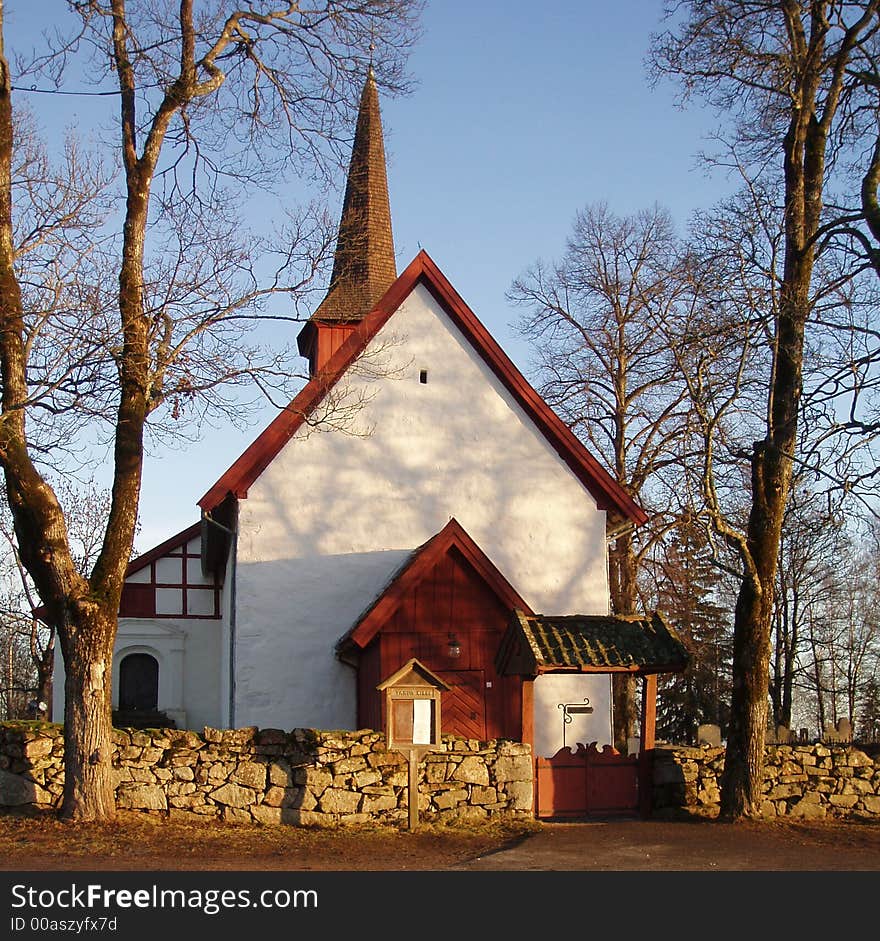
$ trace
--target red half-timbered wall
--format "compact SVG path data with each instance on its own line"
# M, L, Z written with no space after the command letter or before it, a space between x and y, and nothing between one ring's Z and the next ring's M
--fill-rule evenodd
M475 739L508 738L520 740L522 732L522 679L517 676L499 676L495 671L494 658L512 612L455 546L451 546L430 570L402 596L400 603L368 646L362 651L358 671L359 693L358 723L363 728L384 728L383 702L375 686L414 657L453 687L442 696L442 731ZM451 635L460 643L460 655L456 658L448 654Z
M200 525L196 524L130 563L123 589L119 617L148 618L180 618L215 619L220 617L220 603L221 585L216 577L202 574L199 537Z

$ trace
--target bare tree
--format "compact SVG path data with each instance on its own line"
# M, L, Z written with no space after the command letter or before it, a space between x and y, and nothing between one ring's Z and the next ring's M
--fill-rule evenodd
M770 694L773 712L773 726L791 728L794 711L794 697L803 669L803 646L809 636L815 613L834 590L836 582L843 576L839 560L846 556L847 534L845 528L845 516L838 503L823 498L811 489L802 476L795 479L785 517L780 548L776 596L774 601L772 674L770 682Z
M649 524L636 534L630 526L614 533L609 565L612 608L618 614L636 614L638 603L638 571L643 558L676 520L674 490L663 486L664 473L682 459L686 426L686 390L658 323L668 320L670 309L680 301L688 280L682 277L680 250L668 212L658 206L623 219L616 216L603 204L578 212L563 260L549 267L539 262L513 284L508 297L528 311L520 322L520 331L534 343L537 354L537 374L542 393L570 427L603 458L617 482L652 514ZM614 677L614 746L624 754L636 720L633 678Z
M28 694L28 700L46 706L36 710L41 718L51 714L52 688L56 635L55 626L43 623L40 599L22 560L4 492L0 509L0 551L2 582L0 609L8 642L28 649L29 662L22 662L21 681L15 685L19 692ZM79 573L86 577L98 556L103 540L105 522L110 508L110 492L98 486L92 478L81 482L72 476L65 476L51 483L62 507L68 527L72 557Z
M399 87L405 54L414 37L418 4L402 0L326 0L304 9L294 2L212 3L182 0L173 11L167 3L88 0L69 4L78 30L14 76L4 50L0 48L0 455L21 558L58 633L65 664L65 782L62 817L81 820L109 820L115 815L111 768L111 661L122 585L134 537L148 418L199 416L199 408L222 403L222 384L257 376L253 349L237 345L243 316L256 314L269 292L298 293L313 271L297 266L303 247L290 237L257 265L252 252L260 250L237 225L235 196L245 186L273 178L286 169L310 167L343 142L369 61L388 88ZM102 90L113 89L118 110L114 151L121 168L121 193L97 233L84 232L85 247L76 246L67 231L78 232L76 219L58 218L53 231L70 246L78 277L58 283L60 299L43 324L26 285L36 281L38 298L49 290L39 264L20 253L14 221L24 196L15 181L17 111L13 107L14 85L64 76L60 66L89 55L88 71ZM97 422L114 454L111 499L99 553L87 577L78 572L63 508L47 479L30 433L39 414L47 438L58 421ZM46 351L42 371L31 364L39 349ZM268 266L268 284L257 273Z
M778 245L778 280L769 285L774 303L764 311L770 357L764 376L764 408L759 431L748 450L747 521L742 533L721 525L722 534L736 550L744 570L735 615L732 710L722 787L721 812L727 820L759 813L763 775L773 597L782 527L798 445L807 327L817 316L813 285L814 268L826 234L823 207L830 176L848 155L858 162L858 143L841 107L850 70L873 58L880 24L877 0L845 4L828 0L731 0L710 4L687 0L672 6L677 18L653 43L652 60L657 73L677 76L687 92L697 92L726 112L730 145L754 186L763 178L780 199L774 201L781 239Z

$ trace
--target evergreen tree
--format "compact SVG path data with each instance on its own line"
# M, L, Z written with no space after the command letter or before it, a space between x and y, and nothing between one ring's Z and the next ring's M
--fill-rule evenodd
M661 676L659 686L657 732L662 739L685 744L695 744L698 726L707 723L717 724L725 734L728 722L731 675L732 642L729 606L722 606L723 579L717 568L712 564L710 550L705 538L693 525L685 522L674 534L667 545L657 592L660 611L679 634L692 658L684 673Z

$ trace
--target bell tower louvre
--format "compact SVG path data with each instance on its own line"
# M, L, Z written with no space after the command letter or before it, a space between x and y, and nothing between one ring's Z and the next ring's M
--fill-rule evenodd
M300 332L298 339L298 349L309 361L309 375L315 376L397 278L387 180L384 146L378 95L374 73L370 67L361 97L334 258L334 263L328 293Z

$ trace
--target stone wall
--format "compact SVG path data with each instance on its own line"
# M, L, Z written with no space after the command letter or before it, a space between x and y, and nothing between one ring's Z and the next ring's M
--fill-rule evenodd
M817 819L837 817L880 819L880 756L873 759L856 747L820 744L807 745L774 745L766 747L762 810L763 816ZM720 783L724 760L724 748L663 746L655 750L654 775L654 810L658 815L675 808L710 815L718 811L720 797Z
M324 826L376 821L391 823L406 821L408 813L408 762L402 754L386 751L384 734L372 731L336 731L255 729L217 730L206 728L203 732L167 730L115 730L114 772L118 808L157 814L174 819L216 818L233 823L290 824ZM483 821L503 815L531 817L533 804L532 765L530 746L503 740L484 742L444 736L441 750L427 755L420 765L420 820L450 823ZM0 723L0 808L51 809L59 806L63 784L63 744L61 727L49 723Z

